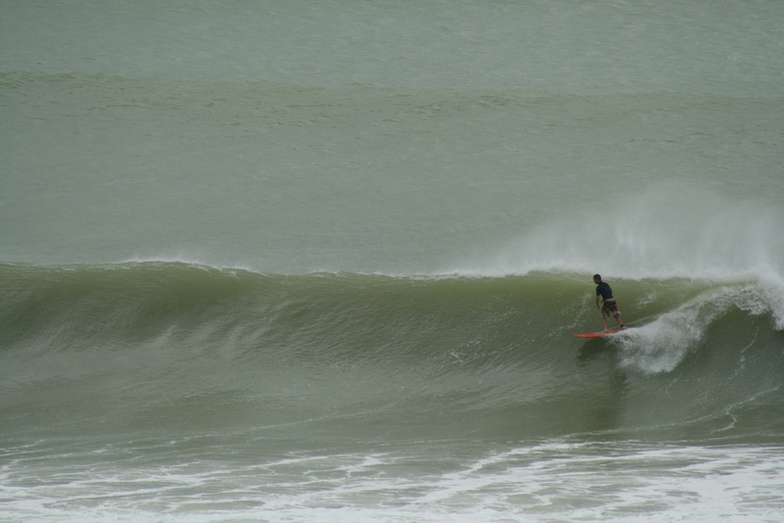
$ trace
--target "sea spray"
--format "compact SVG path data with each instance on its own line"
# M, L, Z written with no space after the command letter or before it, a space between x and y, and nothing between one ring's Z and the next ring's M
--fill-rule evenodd
M582 203L575 209L565 210L562 217L536 226L498 250L487 253L453 269L457 273L487 275L524 274L534 271L577 272L591 274L599 272L609 278L705 278L728 279L743 277L767 278L784 274L784 240L780 232L784 227L784 214L779 207L752 200L729 200L710 190L699 189L684 182L669 182L652 186L644 192L630 196L614 195L606 199L606 205L598 206L593 202Z

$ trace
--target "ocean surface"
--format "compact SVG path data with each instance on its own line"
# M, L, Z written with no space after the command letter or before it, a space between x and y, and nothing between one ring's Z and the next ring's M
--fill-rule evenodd
M780 522L784 518L784 3L777 1L361 0L52 2L1 0L0 5L0 520L27 522L436 522L675 521ZM570 334L602 329L594 301L594 272L612 285L628 330L604 339L584 340Z

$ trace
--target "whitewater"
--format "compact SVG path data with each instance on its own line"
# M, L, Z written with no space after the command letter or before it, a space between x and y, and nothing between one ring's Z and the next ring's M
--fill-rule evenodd
M775 522L784 518L784 133L784 7L774 2L532 2L405 1L110 3L0 2L0 519L12 521L364 521L403 522L690 521ZM598 271L612 286L628 330L608 338L585 341L570 334L601 329L591 276Z

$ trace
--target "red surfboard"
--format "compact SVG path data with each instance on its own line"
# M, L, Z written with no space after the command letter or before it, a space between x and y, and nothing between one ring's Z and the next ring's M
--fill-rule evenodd
M610 330L607 332L598 332L584 333L572 334L573 336L583 338L600 338L608 335L617 333L625 329L618 328L616 329Z

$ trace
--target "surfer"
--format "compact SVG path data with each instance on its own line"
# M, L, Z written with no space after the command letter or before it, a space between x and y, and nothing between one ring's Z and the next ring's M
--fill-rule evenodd
M614 316L621 329L624 329L625 327L621 319L621 314L618 310L616 301L611 288L606 282L603 282L599 274L594 274L593 281L597 284L596 291L596 305L601 311L601 318L603 325L603 332L608 332L607 323L608 316Z

